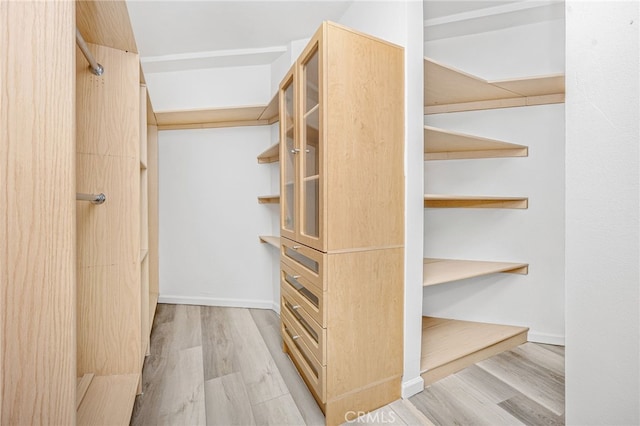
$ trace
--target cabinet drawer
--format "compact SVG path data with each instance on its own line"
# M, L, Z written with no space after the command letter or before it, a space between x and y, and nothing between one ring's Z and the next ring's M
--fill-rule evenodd
M308 280L324 290L323 283L323 270L324 264L323 253L310 248L301 244L285 238L281 238L281 261L291 266Z
M300 337L322 366L326 364L325 348L326 334L326 329L320 327L316 321L306 312L302 306L294 302L289 295L289 291L285 288L281 295L281 315L286 316L289 323L293 326L294 330Z
M300 374L307 380L305 380L312 390L321 401L325 402L324 388L326 381L326 367L321 365L310 352L302 340L295 332L293 328L286 318L282 315L281 329L283 341L289 349L289 353L296 363Z
M320 288L313 284L287 264L282 261L280 270L281 278L281 289L287 293L292 301L296 305L300 305L321 327L325 327L325 310L324 306L325 302L323 293Z

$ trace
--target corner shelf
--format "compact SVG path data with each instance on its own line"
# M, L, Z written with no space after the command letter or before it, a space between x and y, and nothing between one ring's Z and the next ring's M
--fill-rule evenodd
M258 202L261 204L278 204L280 201L280 195L264 195L262 196L258 196Z
M258 237L262 243L265 243L270 245L279 249L280 247L280 237L276 236L266 236L262 235Z
M275 123L279 120L278 108L278 96L276 94L267 105L233 107L225 108L214 108L191 110L167 111L155 111L155 117L157 122L158 130L187 129L211 128L245 126L268 125Z
M278 141L277 143L271 146L264 151L258 155L257 159L259 164L271 163L279 161L279 151L280 145Z
M423 286L425 287L475 277L497 273L512 273L525 275L528 274L528 264L524 263L501 262L466 260L447 259L425 258L423 265Z
M433 160L470 159L508 157L524 157L528 156L528 147L526 146L450 131L428 126L424 126L424 160Z
M446 319L423 316L422 323L421 364L420 362L421 375L425 382L425 386L489 357L513 348L527 341L528 327L520 327Z
M485 196L446 195L424 194L424 208L497 208L520 209L528 209L528 197L507 197Z
M448 66L444 65L425 57L424 62L424 95L425 103L424 114L430 114L487 109L560 103L564 102L565 97L564 74L559 74L504 80L488 81Z

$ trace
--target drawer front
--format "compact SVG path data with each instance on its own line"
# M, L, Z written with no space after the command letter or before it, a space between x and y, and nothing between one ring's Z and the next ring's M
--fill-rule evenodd
M324 392L324 386L326 382L326 367L321 365L310 352L302 340L295 332L293 328L286 318L282 315L281 330L283 340L289 349L289 353L296 362L300 373L306 380L307 384L312 388L312 390L323 403L327 401Z
M317 286L324 290L323 285L323 270L324 264L323 253L310 248L301 244L285 238L281 238L281 261L293 267L298 273Z
M300 274L293 268L282 261L280 270L281 278L281 289L287 292L293 303L300 306L323 328L325 324L324 294L321 289L312 283Z
M281 315L286 316L288 322L292 325L294 330L300 337L321 365L326 365L326 354L325 349L326 333L326 329L322 328L318 324L304 309L301 305L295 303L288 293L287 289L281 293Z

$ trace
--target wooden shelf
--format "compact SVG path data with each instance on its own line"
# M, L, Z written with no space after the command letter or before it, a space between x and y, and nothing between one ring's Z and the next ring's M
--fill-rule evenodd
M278 98L276 94L271 100L268 105L246 106L225 108L215 108L191 110L167 111L155 111L155 117L159 130L184 129L211 128L266 125L272 124L278 121Z
M445 195L425 194L424 199L424 208L497 208L524 209L528 209L528 198L524 197L505 197L483 196L446 195Z
M280 202L280 195L265 195L263 196L258 196L258 202L261 204L276 204Z
M280 247L280 237L276 236L266 236L261 235L259 238L262 243L266 243L279 249Z
M429 317L422 317L422 332L421 373L426 385L430 384L475 363L504 351L511 349L527 341L528 328L445 319Z
M126 374L124 375L94 376L89 385L77 411L77 424L82 426L89 425L129 425L138 384L140 378L140 374Z
M524 157L528 156L528 147L501 141L471 135L449 131L429 126L424 126L424 160L433 160L468 159L488 158L511 157Z
M564 102L564 74L493 81L488 81L436 62L428 58L424 58L424 95L425 105L424 114L429 114L533 105L560 103Z
M425 258L423 266L423 286L429 286L496 273L512 273L525 275L528 274L528 264L524 263L501 262L466 260Z
M271 163L279 161L279 152L280 146L279 142L266 149L265 151L258 155L257 160L258 158L258 163L262 164L267 163Z
M148 249L141 249L140 252L140 262L141 264L148 255L149 251Z

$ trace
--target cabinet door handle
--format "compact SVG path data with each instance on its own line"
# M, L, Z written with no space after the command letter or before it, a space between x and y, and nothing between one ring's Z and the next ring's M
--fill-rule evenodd
M299 154L297 153L301 150L297 148L296 149L292 149L289 151L293 154Z
M307 153L310 153L310 149L305 149L306 154Z

